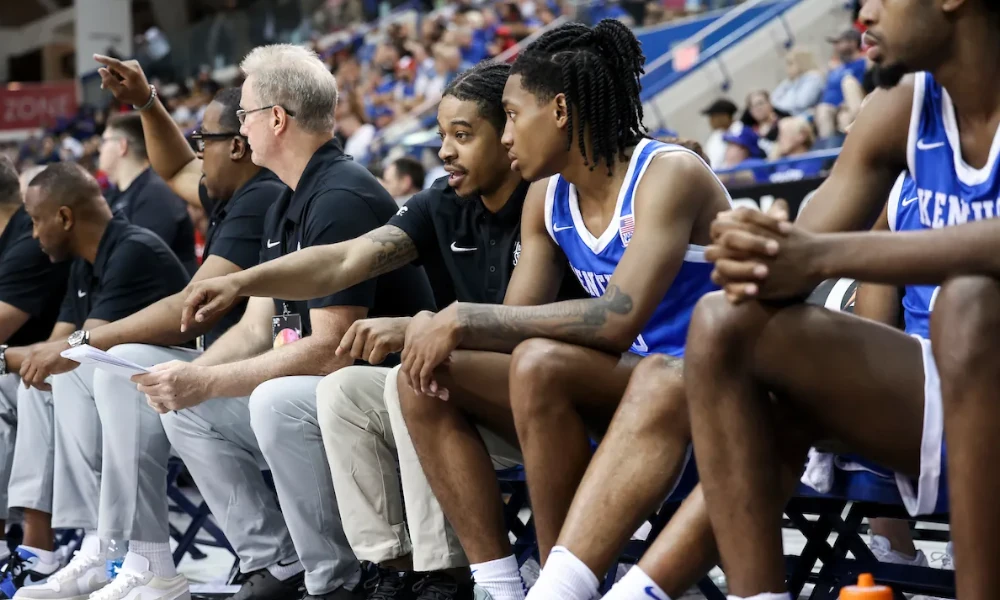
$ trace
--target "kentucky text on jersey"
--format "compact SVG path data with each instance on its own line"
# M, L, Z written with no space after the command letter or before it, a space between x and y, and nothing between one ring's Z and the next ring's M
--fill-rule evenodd
M597 238L584 225L575 188L560 176L551 177L546 194L545 219L547 231L566 255L574 273L589 295L600 298L605 292L613 273L630 242L635 228L635 218L632 201L640 180L654 156L668 152L691 152L683 147L651 140L643 140L634 150L624 182L617 199L616 210L606 230ZM700 296L717 289L709 278L713 266L705 260L703 246L689 245L683 262L668 291L631 347L631 352L642 355L657 353L683 357L690 316Z

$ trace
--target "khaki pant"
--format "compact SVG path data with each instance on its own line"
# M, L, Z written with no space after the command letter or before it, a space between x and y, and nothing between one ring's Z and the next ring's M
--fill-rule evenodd
M422 471L400 411L396 380L398 369L362 366L341 369L323 379L317 390L317 413L345 532L353 550L359 559L379 563L411 554L415 571L434 571L464 566L468 563L457 537L449 524ZM479 429L497 468L506 468L522 463L521 453L490 431Z

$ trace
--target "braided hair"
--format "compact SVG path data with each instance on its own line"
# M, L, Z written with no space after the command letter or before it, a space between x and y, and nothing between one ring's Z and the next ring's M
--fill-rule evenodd
M496 129L498 133L502 133L506 123L506 117L502 104L503 91L511 68L509 64L485 60L458 75L445 89L442 96L452 96L461 101L471 101L476 103L480 116L488 120Z
M591 171L604 161L610 176L616 158L625 156L625 151L645 136L646 129L643 125L643 110L640 98L640 79L645 61L639 42L629 28L617 20L605 19L593 27L575 23L567 23L544 34L526 48L513 65L510 74L520 74L522 87L544 103L561 93L565 94L568 107L567 150L571 149L575 126L579 149ZM588 155L584 138L585 126L590 128L591 155Z

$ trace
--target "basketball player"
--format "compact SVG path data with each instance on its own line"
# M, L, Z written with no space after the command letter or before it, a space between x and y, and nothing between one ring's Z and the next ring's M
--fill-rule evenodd
M1000 310L997 257L1000 223L993 221L1000 185L996 164L1000 98L995 57L1000 56L1000 6L983 0L931 3L889 0L869 0L860 11L871 46L869 56L881 69L883 85L899 81L901 72L924 70L911 80L873 99L861 112L834 170L793 226L779 216L733 212L713 224L715 276L727 292L702 299L693 319L685 378L704 494L732 593L739 597L786 598L780 520L785 498L779 488L781 462L802 464L799 450L782 452L779 446L793 429L775 427L768 391L808 423L807 435L839 438L855 452L900 472L900 490L912 516L946 510L945 481L949 469L953 480L952 530L959 596L964 600L994 598L1000 582L995 556L1000 555L1000 521L993 505L1000 483L992 468L1000 458L1000 446L994 441L1000 408L994 400L1000 373L994 360ZM906 329L917 338L858 318L801 305L796 299L820 278L844 276L877 283L933 286L907 292ZM908 167L918 190L897 205L896 233L833 233L865 228L899 174ZM942 439L946 427L950 448L946 458Z
M730 205L725 190L700 158L687 149L642 138L638 77L644 60L634 35L619 22L606 20L592 28L576 24L562 26L542 36L517 59L504 92L508 121L504 139L515 167L530 181L554 175L544 187L529 191L522 226L523 254L504 306L458 303L439 313L419 334L408 332L399 387L403 413L426 475L470 558L476 580L509 582L507 587L483 585L499 600L519 597L516 560L510 554L493 467L475 425L486 428L523 450L541 553L548 558L545 570L568 571L580 576L539 581L533 594L545 598L563 597L565 585L581 586L587 599L597 593L598 578L565 548L553 547L573 495L590 459L589 435L602 435L613 417L638 357L657 352L678 372L691 305L712 288L702 256L706 222ZM556 303L547 282L559 279L558 258L568 257L571 268L592 298ZM661 457L674 478L682 472L687 456L687 438ZM510 389L484 389L479 380L510 363ZM560 362L574 366L548 372L545 390L561 390L553 397L521 382L538 379L545 367ZM515 294L545 305L515 308L508 300ZM673 387L683 394L679 376Z

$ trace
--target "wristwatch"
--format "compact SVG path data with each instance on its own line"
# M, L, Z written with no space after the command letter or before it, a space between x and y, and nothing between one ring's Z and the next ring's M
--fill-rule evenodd
M90 341L90 332L82 329L74 332L70 335L67 341L71 348L74 348L83 345L89 345Z
M9 345L0 345L0 376L8 375L5 353Z

